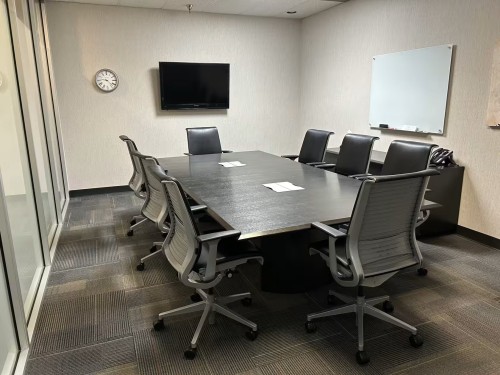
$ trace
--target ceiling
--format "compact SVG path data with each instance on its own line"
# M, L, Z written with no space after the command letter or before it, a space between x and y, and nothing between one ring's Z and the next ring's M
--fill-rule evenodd
M174 10L181 11L188 11L186 5L193 4L192 12L200 12L230 14L253 16L275 17L292 18L301 19L322 11L346 1L342 0L335 1L329 0L50 0L53 1L74 2L81 3L149 8ZM295 12L295 14L287 14L288 11Z

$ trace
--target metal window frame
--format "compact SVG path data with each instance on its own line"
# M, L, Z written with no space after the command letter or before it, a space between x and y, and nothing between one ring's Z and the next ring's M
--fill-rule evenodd
M0 174L0 229L1 241L0 246L1 248L0 261L3 256L3 261L5 268L6 279L10 296L11 307L18 343L19 352L29 347L29 340L27 330L27 318L25 314L24 306L17 269L17 265L14 255L14 249L7 209L2 179Z
M67 180L64 167L63 156L61 152L60 131L58 124L60 124L58 112L54 98L55 90L53 80L51 63L47 49L47 44L48 40L46 26L42 9L42 2L38 0L27 0L35 60L39 90L45 127L44 128L45 133L50 166L56 211L57 221L60 224L63 220L63 212L68 200ZM59 192L59 188L57 178L56 164L59 164L61 171L62 186L63 204L58 196L56 200L56 191ZM46 111L52 112L53 116L55 134L52 133L52 125ZM56 144L59 151L58 156L55 149L50 146ZM46 84L45 77L48 81L48 87ZM49 97L46 97L45 93L49 93Z

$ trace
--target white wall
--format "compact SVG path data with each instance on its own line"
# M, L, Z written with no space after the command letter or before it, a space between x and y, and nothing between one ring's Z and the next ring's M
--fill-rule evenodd
M70 190L127 184L132 172L125 145L117 138L122 133L134 139L142 152L160 157L181 155L187 151L185 128L199 126L218 126L224 149L241 150L262 150L278 154L297 152L300 145L298 130L299 105L300 21L265 18L178 12L159 10L48 2L47 7L49 32L52 49L55 78L59 101L69 185ZM231 63L230 110L225 111L176 112L159 110L158 61L222 62ZM119 75L120 84L116 91L106 94L99 92L93 82L95 73L104 66L113 70Z
M485 122L493 54L495 43L500 40L500 0L353 0L306 19L302 22L301 67L301 131L313 126L330 129L336 132L332 144L339 145L344 134L348 131L377 135L382 139L375 144L375 149L385 151L393 139L405 139L436 143L443 147L452 149L458 162L466 168L459 221L459 225L496 237L500 239L500 195L498 191L500 184L500 130L485 127ZM419 136L402 133L389 133L369 129L368 123L372 56L382 54L444 44L456 44L451 84L448 118L444 136Z

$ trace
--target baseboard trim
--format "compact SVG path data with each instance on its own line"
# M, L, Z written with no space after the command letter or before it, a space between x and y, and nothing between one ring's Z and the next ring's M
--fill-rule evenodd
M457 228L457 234L461 235L465 237L480 243L500 250L500 239L487 235L465 227L458 225Z
M70 198L77 197L100 194L107 194L112 193L125 192L130 191L130 187L126 185L122 185L124 186L118 186L106 187L86 189L74 190L69 191L69 196Z

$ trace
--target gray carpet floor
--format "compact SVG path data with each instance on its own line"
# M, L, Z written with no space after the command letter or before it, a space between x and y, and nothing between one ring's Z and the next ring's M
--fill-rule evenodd
M32 340L25 374L106 374L110 375L189 374L243 374L247 375L294 374L500 374L500 250L484 246L457 235L451 235L419 241L429 273L426 277L417 276L414 269L400 273L381 288L367 291L369 295L390 294L395 307L394 315L418 327L426 343L418 350L410 346L407 332L369 317L365 321L366 350L372 359L369 366L361 367L355 363L356 328L353 314L319 321L317 333L307 334L304 329L305 314L328 307L326 300L328 286L304 294L288 295L266 293L259 290L259 266L248 264L231 279L225 279L216 290L219 295L251 290L254 304L248 308L236 303L230 306L259 324L260 334L256 341L250 342L244 336L245 328L218 315L215 325L206 328L200 341L197 359L190 361L184 360L183 351L187 348L200 314L188 315L169 320L165 330L156 333L151 326L158 313L190 303L191 290L182 285L162 254L150 260L142 273L135 270L139 257L148 254L151 242L163 240L153 225L144 226L131 237L126 236L128 220L139 211L141 202L129 192L76 198L71 200Z

